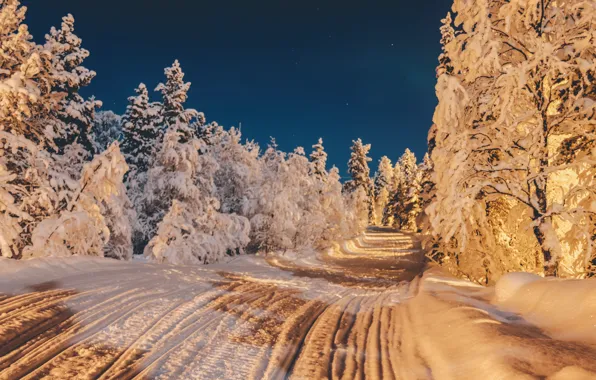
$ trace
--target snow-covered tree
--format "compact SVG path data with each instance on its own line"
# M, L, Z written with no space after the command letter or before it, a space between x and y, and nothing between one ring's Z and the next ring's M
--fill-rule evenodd
M63 152L64 147L76 141L82 145L91 155L95 152L90 135L96 109L103 104L93 98L86 100L79 94L80 89L89 85L97 74L81 65L89 55L89 51L81 47L82 41L74 32L74 17L69 14L62 19L62 24L60 30L53 27L46 36L46 43L44 48L52 53L52 67L53 91L63 95L58 108L53 111L57 122L62 124L59 128L62 134L56 141L60 152Z
M152 237L146 234L149 233L147 209L145 207L145 188L147 181L149 168L153 166L163 138L162 123L159 105L150 102L147 87L141 83L135 91L137 95L129 97L126 111L122 118L122 150L131 169L125 179L126 184L137 218L134 228L133 240L136 254L141 254L147 241Z
M391 187L391 198L385 209L384 215L384 219L386 223L401 229L413 231L417 230L416 223L416 219L421 210L421 206L419 201L420 191L420 179L415 155L407 148L394 167L393 176L393 183Z
M342 185L340 181L339 169L334 166L330 170L325 181L322 185L324 189L320 193L320 200L319 206L323 213L326 223L326 227L321 233L320 240L317 245L324 246L336 242L344 238L352 237L361 232L360 225L354 227L347 222L346 215L349 211L346 208L346 199L342 193Z
M362 187L357 187L355 190L344 194L345 200L345 225L346 237L352 237L364 231L369 223L369 217L370 211L368 202L369 198Z
M25 248L23 257L84 255L99 256L107 256L123 259L131 259L132 253L130 218L125 213L129 209L123 179L128 168L116 141L105 151L84 166L79 185L68 201L67 205L56 214L41 221L32 232L31 245Z
M374 202L373 185L370 176L370 170L368 164L372 159L368 155L371 148L370 144L363 145L361 138L357 140L353 141L351 157L348 162L348 171L351 176L351 180L345 183L344 188L348 192L353 192L360 187L366 195L366 203L369 210L369 222L373 224L375 219L374 212ZM362 199L362 197L357 197L358 199Z
M541 2L536 0L527 2L475 2L455 1L453 9L457 14L455 39L446 46L454 69L453 74L443 73L438 80L437 91L439 102L434 119L438 132L438 145L432 155L437 181L437 198L430 208L435 234L447 241L457 241L459 252L466 252L466 243L481 236L488 241L493 231L480 227L487 224L487 208L494 200L507 199L526 207L529 212L532 230L541 248L541 256L535 260L543 263L544 273L552 275L561 272L562 245L581 246L584 253L564 270L580 275L587 271L591 257L594 205L594 113L596 104L592 82L595 68L592 27L596 13L592 3L581 1ZM565 222L577 226L571 235L558 233ZM558 178L568 177L563 185Z
M390 159L384 155L380 160L377 171L374 177L374 189L375 211L376 218L375 223L379 225L383 224L382 220L386 206L389 202L390 196L390 187L393 181L394 169Z
M2 130L13 135L20 136L44 148L53 147L53 140L59 131L49 124L50 117L48 112L58 106L56 94L52 93L53 81L51 73L51 54L33 43L28 28L24 23L26 8L21 6L19 1L2 0L0 4L0 77L0 119Z
M453 67L451 64L451 59L447 47L448 44L455 39L455 31L452 25L453 21L452 18L451 13L447 13L446 17L441 20L442 25L440 29L441 35L442 54L439 57L439 65L436 71L437 77L445 73L449 74L453 72Z
M247 202L244 214L250 216L251 228L251 244L257 249L267 252L279 249L288 249L294 247L294 239L296 235L297 223L301 215L297 200L293 197L295 189L289 186L294 180L288 164L286 154L278 150L275 140L272 141L260 159L262 173L259 183L249 190L249 198L256 201Z
M112 111L100 111L95 114L92 130L92 140L95 152L102 152L115 141L119 141L122 133L121 121L121 117Z
M58 106L58 97L52 92L53 82L51 71L51 54L33 43L27 27L24 23L26 9L20 5L20 1L0 1L0 174L0 254L5 257L20 257L25 246L31 243L31 232L39 222L55 213L63 202L65 192L59 194L54 187L47 170L52 168L53 159L46 150L53 147L57 131L51 121L50 111Z
M421 189L420 186L420 174L418 169L417 160L413 152L406 148L405 154L400 159L400 165L403 171L404 179L404 183L403 192L401 197L400 224L400 228L409 231L417 231L416 220L421 211L420 196Z
M259 146L251 141L242 145L240 131L234 127L226 131L220 126L214 126L207 137L210 142L208 146L208 154L212 155L218 164L218 169L214 177L215 185L217 189L217 196L221 206L221 211L225 213L235 213L240 215L249 216L244 214L245 203L250 202L248 191L259 182L261 174L261 167L259 161Z
M149 179L146 189L148 196L145 206L148 210L150 230L148 236L153 236L145 249L145 255L151 259L161 262L184 264L212 263L219 260L227 254L241 253L248 243L250 225L246 218L233 214L219 213L220 205L216 197L216 191L213 177L218 169L218 165L210 155L200 153L204 148L202 140L194 138L188 140L179 131L188 127L177 125L173 125L165 134L162 149L157 158L157 163L149 172Z
M198 123L198 125L203 125L205 118L203 114L193 109L186 109L184 105L188 97L188 92L191 86L191 82L184 82L184 74L181 68L178 60L175 60L172 66L165 69L166 82L158 85L155 90L161 93L162 97L161 115L163 119L164 126L167 128L174 126L185 129L177 131L182 134L182 138L188 140L192 138L196 133L196 127L193 127L194 123Z
M325 182L328 174L326 169L327 159L327 154L324 149L323 143L323 139L319 138L318 143L312 146L313 150L309 157L311 163L309 171L314 176L319 180Z
M389 196L389 200L383 212L383 217L382 221L383 225L398 227L400 226L400 221L399 217L402 203L405 184L405 179L401 165L399 160L394 164L390 185L388 186Z
M434 167L432 160L429 153L424 154L423 162L418 166L420 193L420 209L419 218L417 222L418 227L425 232L428 232L430 227L427 215L424 211L431 202L435 195L435 185L433 177Z
M129 103L125 113L122 118L122 150L128 162L136 173L143 173L147 171L153 163L157 150L160 145L163 134L160 124L159 107L150 103L148 91L145 85L141 83L135 91L137 95L128 98Z

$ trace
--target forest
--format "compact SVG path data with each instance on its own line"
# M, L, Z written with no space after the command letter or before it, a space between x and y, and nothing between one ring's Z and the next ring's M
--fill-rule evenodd
M292 251L304 247L327 248L334 242L360 235L369 225L390 227L421 236L428 261L442 266L452 273L481 284L491 284L508 272L519 271L573 278L591 277L596 271L596 134L595 47L595 5L588 1L455 1L451 12L441 21L442 50L436 72L438 104L429 131L428 152L419 163L412 151L396 152L395 162L384 156L371 171L370 145L358 139L353 142L348 168L350 179L342 182L338 167L328 168L323 139L316 140L308 152L300 146L291 152L280 151L273 137L265 148L243 138L239 128L220 126L201 112L185 107L190 86L178 60L164 70L163 81L154 87L142 83L132 92L123 116L102 108L101 100L83 97L79 91L92 83L96 73L84 66L89 53L76 33L74 16L66 15L59 27L50 29L41 45L33 40L26 23L26 8L16 0L1 0L0 13L0 256L14 259L80 255L129 260L139 256L153 262L173 264L210 264L234 255Z

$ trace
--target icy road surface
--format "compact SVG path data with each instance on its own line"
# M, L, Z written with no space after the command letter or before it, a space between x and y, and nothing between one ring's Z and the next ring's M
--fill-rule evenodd
M557 340L515 314L497 309L490 301L494 291L447 277L434 269L421 276L422 256L412 236L378 229L323 253L305 252L269 257L240 257L228 263L202 267L163 266L138 262L127 263L90 258L40 259L22 262L0 260L0 379L284 379L530 379L537 378L568 379L591 379L596 371L596 348L586 343Z

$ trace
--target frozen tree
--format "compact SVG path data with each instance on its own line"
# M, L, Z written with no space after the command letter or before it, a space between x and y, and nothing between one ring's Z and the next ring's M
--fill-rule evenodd
M218 169L215 174L214 179L217 190L217 196L220 203L222 212L243 215L245 203L250 202L248 190L255 186L259 181L261 174L261 167L259 161L259 147L255 143L249 142L242 144L240 130L233 128L225 131L221 125L213 128L208 137L210 141L208 151L218 163Z
M250 215L252 243L256 249L268 252L279 249L288 249L294 247L294 239L297 233L296 226L301 214L297 201L294 197L295 188L288 187L294 180L285 153L278 150L275 140L272 140L261 158L262 175L259 182L250 191L249 198L256 201L246 202L244 215Z
M440 29L441 35L442 54L439 57L439 65L436 70L437 74L437 77L445 73L449 74L452 73L453 69L447 47L455 38L455 32L452 25L453 21L452 18L451 13L447 13L446 17L441 20L442 25Z
M23 257L85 255L98 256L103 256L106 251L109 256L123 259L131 259L132 251L129 217L125 214L127 207L127 199L123 182L123 178L128 168L116 142L105 151L84 166L79 185L66 206L59 213L40 222L32 232L32 244L24 250Z
M79 94L80 89L90 84L96 73L85 68L82 64L89 55L89 51L81 47L82 41L74 32L74 17L70 14L62 18L62 24L60 29L52 28L46 36L45 49L52 53L52 67L53 91L63 95L58 108L53 112L57 122L63 124L59 128L62 132L56 142L61 153L64 147L76 141L82 145L91 155L95 151L90 137L90 133L93 123L95 110L103 104L93 98L86 100Z
M393 184L391 188L391 198L385 209L384 218L386 223L401 229L413 231L417 230L416 223L416 219L421 210L419 202L420 189L419 182L420 180L415 155L407 148L396 164L393 173Z
M393 181L394 169L390 159L384 155L380 160L378 168L374 178L374 191L375 211L376 219L375 223L379 225L383 224L382 221L385 209L389 202L390 194L390 187Z
M344 194L345 200L345 237L352 237L364 231L369 223L369 207L368 200L369 198L362 187L358 187L353 191Z
M218 165L210 155L200 153L204 148L202 140L194 138L188 140L179 131L188 127L178 125L173 125L165 134L162 149L158 155L156 165L149 172L149 179L146 189L148 196L145 206L149 209L149 228L154 229L146 235L153 237L145 248L145 255L154 261L178 264L191 264L216 262L226 255L242 252L244 247L248 244L250 224L246 218L233 214L224 214L219 211L220 205L216 197L216 191L213 177L218 169Z
M357 235L360 231L359 226L355 228L346 222L346 215L348 212L346 209L346 200L342 193L342 185L340 181L339 169L334 166L329 172L325 181L322 185L323 190L320 193L320 208L324 214L326 225L324 231L322 231L318 245L323 246L339 241L339 240Z
M401 196L401 203L399 212L400 228L409 231L417 231L416 220L421 210L420 199L420 180L416 156L407 148L400 159L400 165L402 169L404 178L404 184Z
M353 192L360 187L366 195L366 201L369 212L369 222L374 223L375 218L374 214L373 189L373 185L370 176L370 170L368 164L372 159L368 156L371 146L370 144L364 145L360 139L353 141L351 157L348 162L348 171L351 176L351 180L347 182L344 187L346 191ZM362 197L358 197L358 199L362 199Z
M93 122L92 133L92 140L95 152L102 152L115 141L119 140L122 134L121 121L121 117L113 112L111 111L100 111L95 114L95 118Z
M431 202L434 197L435 189L435 185L433 177L434 167L432 160L428 152L424 155L423 162L418 166L420 193L420 220L416 221L418 225L423 231L428 232L429 228L427 215L424 211L425 209Z
M408 186L403 203L403 211L402 224L401 228L404 230L416 232L418 231L417 220L422 211L421 186L421 172L417 170L414 176Z
M576 273L588 270L590 264L594 216L594 116L595 106L592 80L594 73L594 49L591 43L595 10L593 4L581 1L541 2L536 0L527 2L455 2L453 9L457 14L455 39L446 46L454 69L452 75L445 73L438 78L437 93L440 101L434 117L441 143L432 155L437 181L437 199L430 208L435 233L448 241L458 241L458 249L463 253L472 234L489 240L492 232L486 225L487 205L501 199L508 199L526 207L530 214L532 230L541 248L542 257L535 260L543 263L545 275L559 274L562 257L562 244L581 246L585 254L578 259L584 269L573 269ZM574 224L573 233L562 236L556 231L563 222ZM556 181L560 176L570 176L564 185Z
M144 206L145 196L145 188L148 176L147 172L154 162L162 141L163 135L161 123L160 107L154 103L150 103L148 91L145 85L141 83L135 91L137 95L129 97L126 111L122 118L122 150L131 169L125 179L126 184L137 218L134 228L133 240L136 254L142 254L145 244L151 237L146 235L149 230L147 223L149 217Z
M51 73L51 54L33 43L27 25L23 24L25 16L26 8L21 6L19 1L2 0L0 4L0 111L0 119L2 130L16 136L21 136L43 148L53 147L53 141L58 131L49 124L50 117L48 111L58 107L56 94L52 93L53 79Z
M324 182L328 174L326 168L327 158L327 154L324 149L323 142L322 138L319 138L318 143L312 146L313 150L310 156L310 161L311 163L309 171L314 176L319 180Z
M129 103L125 113L122 118L122 150L128 162L136 173L146 173L152 164L163 135L160 124L159 108L155 105L150 103L148 91L145 85L141 83L135 91L137 95L128 98Z
M175 126L185 129L178 131L184 139L191 139L196 133L196 127L193 127L193 123L204 124L205 116L194 109L185 109L184 104L188 98L188 94L191 84L190 82L184 82L184 74L177 59L172 66L165 69L166 82L159 84L155 90L161 93L162 100L161 114L165 128Z
M52 119L49 112L57 107L58 97L52 91L51 54L33 43L27 27L23 22L25 17L25 8L20 6L20 1L0 1L0 74L0 230L0 254L5 257L20 257L24 247L31 243L31 232L39 222L55 213L63 203L66 192L58 193L47 171L52 168L53 160L46 150L53 147L57 131L50 121Z

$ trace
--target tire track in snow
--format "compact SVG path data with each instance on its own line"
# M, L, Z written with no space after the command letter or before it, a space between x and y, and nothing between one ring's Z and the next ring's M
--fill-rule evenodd
M114 362L99 379L105 380L112 379L128 379L134 376L135 373L140 372L139 367L146 355L159 347L160 340L166 340L176 334L177 328L182 325L188 324L189 319L197 318L196 313L200 309L207 304L223 294L225 291L217 289L209 291L182 301L177 307L173 309L162 318L158 320L132 344Z
M71 325L64 331L57 331L56 340L51 339L35 349L33 353L12 364L8 369L0 373L0 379L5 378L9 379L23 376L50 360L56 361L62 351L78 341L84 340L108 326L125 312L127 308L136 306L140 302L151 299L154 294L139 294L139 289L131 289L122 293L116 293L114 297L104 300L90 310L89 324L83 324L86 311L76 314L66 306L62 313L53 319L49 319L41 324L37 330L41 332L45 330L47 323L52 322L57 326L57 319L67 315Z
M258 284L244 283L237 283L232 285L232 292L215 299L212 303L207 305L201 310L197 311L198 318L178 332L172 340L164 342L163 346L148 359L146 367L134 376L134 378L169 378L163 374L175 375L183 370L186 363L191 361L193 351L197 357L199 349L189 349L195 346L200 347L202 342L208 337L205 333L209 332L209 327L215 327L211 331L216 330L226 316L226 312L236 308L245 307L260 297L261 293L250 293L258 288ZM170 357L176 358L168 362Z
M25 338L2 341L0 361L0 379L32 378L163 379L179 378L216 379L348 378L397 378L396 363L391 361L396 349L394 323L399 320L399 306L386 306L393 296L406 294L406 285L397 286L401 270L379 271L380 262L393 260L392 252L410 249L414 244L411 237L387 232L369 236L354 244L355 250L341 257L324 257L321 268L297 268L289 261L287 270L297 269L301 284L291 281L250 280L250 272L221 277L219 282L201 279L202 270L155 266L137 267L132 265L121 268L114 266L104 272L96 269L91 277L73 265L74 272L60 279L57 288L0 299L0 332L4 327ZM74 293L69 288L83 290Z

